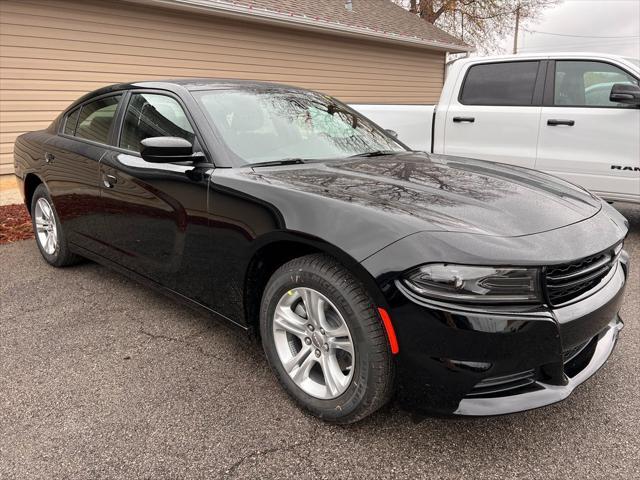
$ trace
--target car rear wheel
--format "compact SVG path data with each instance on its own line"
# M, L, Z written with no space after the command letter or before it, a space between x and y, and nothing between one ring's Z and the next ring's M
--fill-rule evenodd
M32 198L31 209L32 225L38 247L44 259L50 264L57 267L61 267L71 265L78 262L80 258L69 250L66 237L62 229L59 219L48 191L44 184L40 184L36 189Z
M337 423L352 423L365 417L385 404L391 396L393 385L393 362L385 332L372 300L362 284L347 270L331 257L319 253L291 260L275 272L266 287L261 304L260 323L263 346L269 363L283 387L300 405L318 417Z

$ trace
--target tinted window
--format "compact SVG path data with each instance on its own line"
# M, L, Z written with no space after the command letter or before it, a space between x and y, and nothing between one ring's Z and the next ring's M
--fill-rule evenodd
M245 162L254 163L294 158L309 159L339 159L362 153L382 150L405 151L396 141L379 130L364 118L352 112L329 97L318 93L281 90L259 90L222 90L197 92L195 96L211 122L219 132L229 149Z
M68 135L74 135L80 111L80 108L76 108L74 111L67 115L65 122L64 133Z
M609 97L613 85L617 83L630 84L638 84L638 81L617 67L606 63L589 61L556 61L554 105L577 106L634 107L632 106L609 101Z
M136 152L140 152L140 141L146 138L168 136L184 138L193 144L194 138L194 133L182 107L175 99L168 96L157 94L143 94L137 93L132 95L126 113L119 146Z
M509 62L479 65L472 66L467 73L460 99L461 103L471 105L531 105L538 68L538 61L528 62Z
M121 95L117 95L99 99L82 106L75 135L77 137L105 144L108 143L108 137L110 128L113 122L117 106Z

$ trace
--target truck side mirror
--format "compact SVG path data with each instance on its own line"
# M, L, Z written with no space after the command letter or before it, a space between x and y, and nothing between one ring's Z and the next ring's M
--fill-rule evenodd
M627 104L636 106L640 105L640 89L639 85L618 83L613 85L610 93L609 100L612 102Z

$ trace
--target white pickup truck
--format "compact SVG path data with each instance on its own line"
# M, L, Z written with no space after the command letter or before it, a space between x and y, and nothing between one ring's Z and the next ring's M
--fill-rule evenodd
M640 66L636 60L603 54L547 54L465 58L451 64L438 105L351 105L383 127L396 132L399 139L412 148L436 153L484 159L538 169L558 176L580 185L610 201L627 201L640 203Z

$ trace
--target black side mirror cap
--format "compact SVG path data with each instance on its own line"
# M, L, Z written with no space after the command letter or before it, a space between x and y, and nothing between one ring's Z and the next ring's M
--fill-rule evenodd
M201 153L193 153L193 144L184 138L176 137L149 137L141 141L141 150L140 154L145 161L153 163L173 163L202 161L203 157Z
M609 100L613 102L637 106L640 105L640 89L639 85L619 83L613 85L610 93Z

